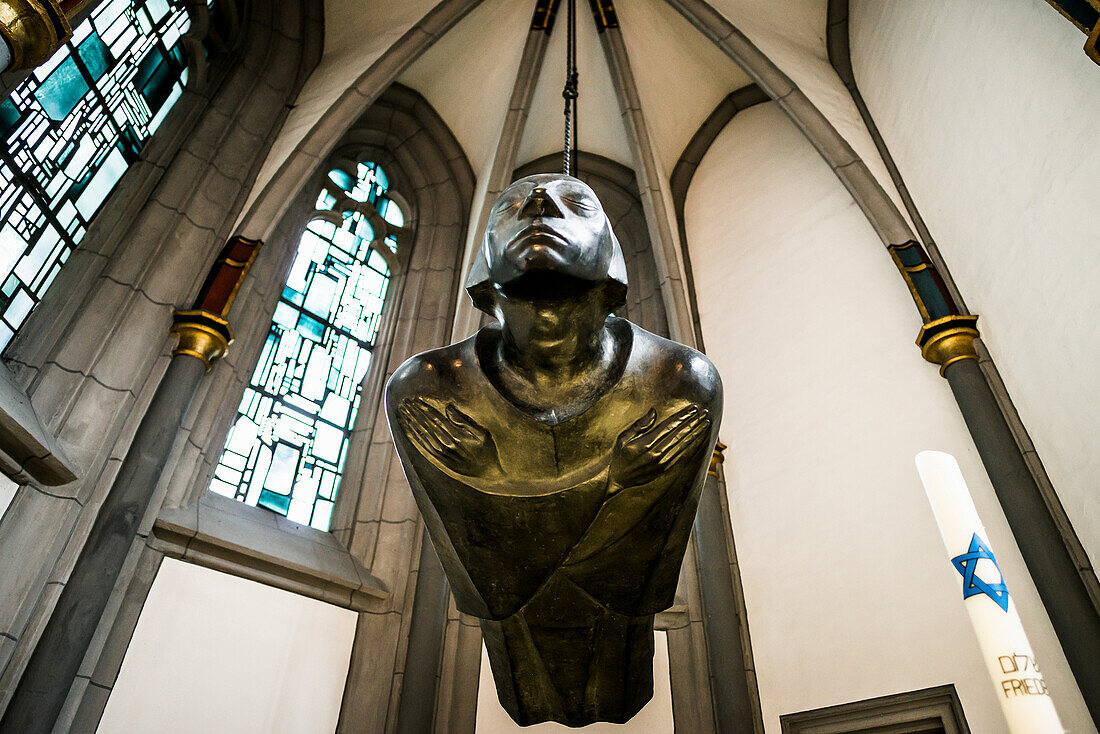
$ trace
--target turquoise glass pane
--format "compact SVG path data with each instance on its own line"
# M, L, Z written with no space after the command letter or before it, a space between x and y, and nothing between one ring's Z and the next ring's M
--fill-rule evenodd
M90 88L74 59L69 57L59 64L42 83L34 95L51 120L62 121L72 112Z
M107 71L112 67L114 60L109 50L97 33L94 32L79 44L78 50L79 56L93 81L98 82Z
M139 69L134 81L135 86L147 103L150 110L154 112L158 111L171 94L180 74L180 70L177 63L155 46L146 55L139 64Z
M9 132L21 121L22 115L10 99L0 103L0 135L6 137Z
M324 336L325 327L320 321L302 312L298 317L297 326L298 331L304 336L320 342Z
M262 488L257 505L274 511L280 514L286 515L290 505L291 497L286 495L281 495Z
M344 191L351 191L356 183L355 179L344 171L339 169L335 169L329 172L329 178Z

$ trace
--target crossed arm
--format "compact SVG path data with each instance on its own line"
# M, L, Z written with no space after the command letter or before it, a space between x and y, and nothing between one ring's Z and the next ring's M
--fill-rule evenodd
M645 484L697 452L709 435L711 423L708 409L691 403L657 423L657 411L652 408L619 435L614 447L610 465L608 497L626 488ZM496 444L490 432L450 402L442 409L421 398L403 399L397 409L398 422L411 443L423 454L433 458L453 473L470 477L497 478L503 475Z

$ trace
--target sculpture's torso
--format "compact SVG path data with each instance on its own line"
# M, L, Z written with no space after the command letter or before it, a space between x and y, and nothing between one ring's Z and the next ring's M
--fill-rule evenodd
M461 611L480 617L502 701L520 724L553 719L576 725L593 720L627 720L651 696L652 615L672 604L682 557L720 417L721 387L710 363L698 352L647 333L623 319L609 320L621 349L609 388L580 413L563 422L541 421L506 399L485 374L493 332L485 330L471 339L414 357L393 375L386 396L391 426L399 426L398 408L405 399L421 399L445 412L449 404L476 420L494 440L501 470L489 476L465 476L417 448L400 429L393 431L400 456ZM710 411L709 435L691 460L680 462L643 484L608 495L610 464L620 435L653 408L659 421L692 404ZM629 671L641 666L646 672L630 680ZM503 680L498 666L508 668L511 680Z

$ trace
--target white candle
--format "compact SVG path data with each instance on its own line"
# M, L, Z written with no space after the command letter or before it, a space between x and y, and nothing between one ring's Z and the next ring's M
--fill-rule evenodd
M1014 602L1000 570L960 469L954 457L944 452L924 451L916 456L916 465L936 518L953 569L962 582L962 598L973 625L982 653L1011 732L1015 734L1062 734L1063 729L1017 612Z

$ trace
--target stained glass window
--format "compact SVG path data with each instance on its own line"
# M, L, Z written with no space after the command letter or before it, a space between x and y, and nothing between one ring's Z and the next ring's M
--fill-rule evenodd
M302 237L264 346L211 482L212 491L285 515L291 520L327 531L360 397L360 387L369 365L389 278L387 259L370 245L377 236L362 211L342 211L339 225L319 218L311 222ZM381 168L372 163L361 163L357 179L340 170L329 175L337 189L323 191L317 200L317 209L337 209L366 201L389 222L404 222L400 207L385 195L388 182ZM382 239L390 248L397 248L392 235Z
M184 0L105 0L74 30L72 38L51 59L31 72L0 105L0 135L5 140L0 156L0 349L6 346L84 235L90 221L181 94L186 80L186 64L179 40L190 26Z

